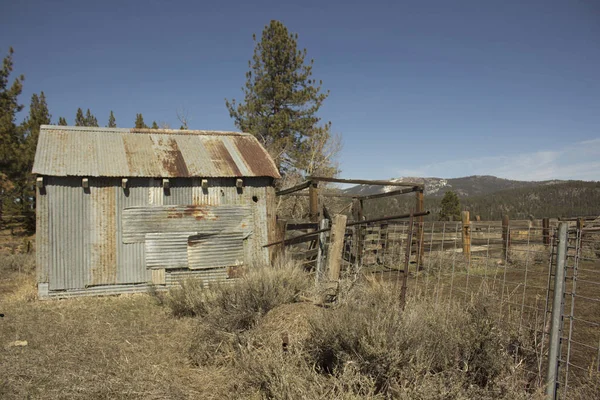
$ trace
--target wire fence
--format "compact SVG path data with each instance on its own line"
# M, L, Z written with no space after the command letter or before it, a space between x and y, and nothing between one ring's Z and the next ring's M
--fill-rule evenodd
M556 388L555 395L567 399L569 388L592 371L600 371L600 224L583 227L583 221L569 223L569 230L565 229L566 253L561 255L558 250L559 241L557 223L547 226L535 221L499 222L422 222L416 217L407 221L383 221L350 226L346 227L342 256L342 275L354 280L364 277L397 285L400 295L409 299L427 298L431 301L449 305L455 301L482 303L491 317L508 330L513 338L508 350L529 374L529 386L538 388L549 384ZM329 232L325 231L303 246L299 254L307 266L315 266L318 281L327 275L325 269L330 241ZM551 343L551 318L556 284L555 280L559 256L564 259L564 276L560 296L560 330L557 343ZM554 382L547 382L547 372L554 363L559 367ZM554 344L559 354L555 360L549 362L549 352ZM323 221L319 229L328 228L328 221Z
M403 222L370 224L354 228L349 236L344 257L351 273L359 273L373 279L380 280L407 287L408 296L415 298L427 297L437 302L445 302L493 299L487 311L501 324L508 327L514 338L510 351L530 375L530 385L537 387L544 386L548 367L549 336L558 242L556 225L544 228L533 223L504 227L501 222L481 222L469 224L470 234L469 242L465 243L464 223L456 222L413 223ZM569 231L566 261L564 293L561 311L559 374L556 383L561 397L566 397L570 386L591 371L600 371L600 230L572 227Z

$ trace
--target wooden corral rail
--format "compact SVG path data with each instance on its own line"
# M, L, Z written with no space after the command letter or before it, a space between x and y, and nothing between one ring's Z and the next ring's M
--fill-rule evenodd
M265 246L286 245L310 242L309 248L305 251L308 255L309 262L314 260L317 244L317 234L327 232L319 227L320 222L325 218L330 218L326 208L322 206L323 202L319 201L319 197L340 197L352 199L352 217L354 221L349 223L348 227L360 224L366 224L404 218L409 218L409 214L398 216L385 217L380 219L367 221L364 220L364 201L412 193L416 193L416 205L414 213L416 218L417 231L415 235L418 252L417 263L422 264L424 248L423 241L423 216L427 215L424 211L424 185L412 182L400 182L388 180L372 180L350 179L310 176L306 181L289 188L276 192L277 196L289 195L294 196L309 196L309 219L312 225L306 225L306 222L290 222L288 230L300 230L304 232L289 239L281 235L275 236L278 240ZM386 186L399 188L382 193L367 195L351 194L340 192L323 192L319 187L319 182ZM361 263L362 256L370 253L377 244L371 243L374 232L368 232L363 228L355 227L349 234L353 235L353 253L355 258L354 262ZM370 235L368 240L362 237L366 234ZM367 244L367 249L362 247Z
M349 222L345 224L345 237L344 253L346 262L359 262L363 265L371 265L377 262L378 253L380 258L387 245L395 242L400 243L405 238L397 232L389 233L387 227L389 222L410 218L411 214L397 215L366 220ZM317 223L298 222L294 221L285 224L285 233L292 236L286 238L282 235L282 239L264 246L278 248L278 254L287 253L308 267L315 266L319 249L318 240L323 241L323 234L332 231L331 227L318 229ZM416 218L428 215L429 211L413 214ZM413 246L414 250L419 247ZM361 245L357 246L359 240Z

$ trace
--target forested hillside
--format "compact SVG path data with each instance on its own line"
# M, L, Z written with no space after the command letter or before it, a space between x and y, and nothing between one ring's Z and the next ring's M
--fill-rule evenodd
M550 217L569 217L593 215L600 215L600 182L569 181L567 182L504 190L484 195L474 196L459 196L462 209L470 211L473 218L477 215L481 216L482 220L500 220L503 214L508 214L511 219L520 219ZM380 216L387 214L409 212L415 204L415 197L411 195L404 195L392 198L378 199L365 202L365 212L367 216ZM441 197L425 196L425 209L431 211L430 219L436 220L440 209Z

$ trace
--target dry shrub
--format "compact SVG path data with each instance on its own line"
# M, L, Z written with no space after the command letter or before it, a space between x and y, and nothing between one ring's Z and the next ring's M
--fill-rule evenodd
M24 253L22 254L3 254L0 258L0 272L5 273L10 273L17 272L21 273L30 274L34 272L36 267L35 254L33 253Z
M550 259L550 248L540 244L531 244L529 245L512 245L509 251L508 256L509 263L519 267L531 266L534 264L548 264Z
M305 345L306 352L321 373L332 375L349 364L354 364L359 372L373 379L377 393L391 395L413 387L419 387L424 376L442 374L452 382L461 381L466 388L476 387L494 390L499 377L506 373L512 361L501 345L505 340L482 303L471 303L465 308L456 303L440 304L424 301L412 303L402 312L395 293L387 288L349 303L311 322L312 333Z
M248 398L283 399L305 398L310 399L324 398L347 399L370 398L442 399L451 398L532 398L533 394L528 391L522 364L515 362L515 354L510 352L514 336L497 325L490 314L487 301L437 304L424 300L409 302L405 311L401 310L396 291L386 285L371 287L358 285L342 298L338 307L331 309L307 309L308 330L284 353L276 341L264 340L262 321L270 318L270 313L244 336L245 343L237 342L237 350L230 354L230 360L239 380L236 386L236 395ZM290 319L290 327L282 323L275 327L271 337L297 326L296 320ZM277 317L281 310L293 310L282 306L272 311Z
M237 391L233 397L238 398L281 399L328 399L347 400L370 399L384 399L383 395L375 395L375 385L372 379L356 370L353 365L347 365L337 373L335 377L329 377L316 372L310 362L301 351L294 350L288 353L284 353L270 349L262 349L258 350L241 352L235 363L235 369L238 373L239 383L237 387Z
M2 254L0 257L0 273L2 277L0 280L0 299L11 301L22 301L29 302L37 299L37 291L35 275L35 253L25 253L23 254Z
M175 316L196 316L200 321L194 333L194 338L189 353L192 362L197 365L227 365L241 349L251 346L246 332L255 326L258 320L271 310L281 305L298 301L301 294L312 289L312 283L308 276L294 263L285 259L272 266L264 266L249 268L243 276L231 283L211 285L203 288L202 282L190 280L182 283L181 287L170 290L163 300Z
M586 260L590 260L594 261L600 259L600 234L585 233L581 240L581 257Z
M217 284L204 288L201 281L195 280L182 281L181 287L171 289L164 300L176 316L197 316L206 321L210 321L216 327L228 332L238 332L247 330L253 326L259 318L272 309L280 305L297 301L300 295L311 288L311 282L306 274L294 263L289 260L284 260L272 266L266 266L252 267L241 277L232 282Z

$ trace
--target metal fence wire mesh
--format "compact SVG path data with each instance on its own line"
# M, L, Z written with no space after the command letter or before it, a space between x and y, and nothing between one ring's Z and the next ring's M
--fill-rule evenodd
M556 224L544 227L537 221L516 221L505 225L500 221L468 223L466 228L463 222L423 222L416 218L407 220L386 221L347 226L342 255L342 277L354 279L364 277L397 285L399 294L414 302L424 298L450 306L454 302L459 301L484 304L490 318L508 329L514 339L508 350L528 373L531 386L542 387L546 384L549 362L551 318L553 303L557 262L558 230ZM556 395L567 399L569 387L577 384L578 379L591 371L600 371L600 226L583 227L583 223L569 224L564 267L564 292L560 309L561 326L557 360L558 370L554 384L557 389ZM297 254L307 266L314 266L317 281L326 278L327 255L330 238L329 232L323 232L311 242L303 243ZM326 219L318 228L323 229L328 227Z

